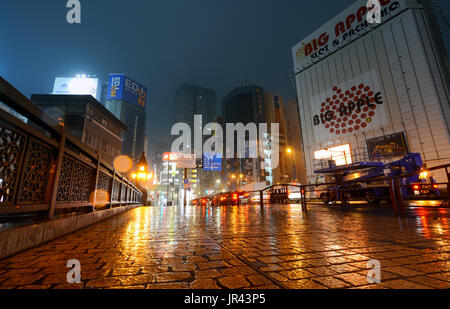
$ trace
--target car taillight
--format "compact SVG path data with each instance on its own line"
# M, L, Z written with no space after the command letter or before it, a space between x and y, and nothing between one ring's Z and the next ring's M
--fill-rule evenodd
M420 186L418 185L414 185L413 188L415 190L419 190L420 188Z
M438 184L434 184L433 187L434 189L438 189L439 187L439 185Z
M238 199L238 195L237 194L233 194L232 198L233 200L237 200Z
M220 197L220 201L224 201L225 199L225 197Z

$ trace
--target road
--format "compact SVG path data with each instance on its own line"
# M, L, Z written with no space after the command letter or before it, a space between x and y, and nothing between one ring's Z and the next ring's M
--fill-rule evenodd
M238 289L242 288L305 289L328 288L450 288L450 256L449 209L423 208L408 209L405 218L394 218L391 208L351 207L345 210L339 207L311 206L305 214L299 205L266 205L263 209L256 205L235 207L141 207L114 217L48 243L21 253L0 262L0 288L129 288L168 289L191 288L206 289L215 288ZM68 270L66 262L75 258L81 262L82 284L68 284L66 278ZM367 277L369 267L367 261L378 259L381 265L381 284L368 284Z

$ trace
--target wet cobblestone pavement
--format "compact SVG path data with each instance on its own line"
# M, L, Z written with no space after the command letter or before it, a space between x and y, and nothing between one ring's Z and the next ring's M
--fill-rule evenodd
M450 210L418 208L409 210L406 218L399 219L393 216L391 209L338 209L315 206L305 214L298 205L275 205L262 209L258 206L224 207L142 207L117 216L41 246L0 261L0 288L87 288L212 289L222 288L233 289L249 288L266 289L307 289L348 288L377 289L396 288L405 289L450 288L450 243L449 222ZM81 263L82 283L70 285L66 280L68 269L65 264L71 259L78 259ZM367 262L372 259L378 259L381 263L381 284L369 284L367 280L368 267Z

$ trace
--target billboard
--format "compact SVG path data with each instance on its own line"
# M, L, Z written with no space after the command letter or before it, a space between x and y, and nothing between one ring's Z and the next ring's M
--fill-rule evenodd
M329 140L334 136L338 136L359 133L365 129L370 130L388 126L385 107L386 99L379 82L376 71L370 71L357 76L342 83L334 84L332 88L320 93L312 98L307 104L312 113L310 121L313 125L312 131L315 137L319 140Z
M372 24L367 22L367 17L368 11L367 4L368 0L358 0L353 4L322 27L293 47L294 70L297 72L302 70L314 63L322 59L368 32L380 25L375 23ZM381 8L381 23L388 21L409 7L414 1L409 3L405 0L380 0Z
M222 158L221 154L217 153L204 153L203 164L203 170L206 171L214 172L218 172L222 171Z
M86 77L87 78L79 77L56 77L55 80L52 94L63 95L92 95L94 98L99 99L99 82L98 78L94 78Z
M177 159L177 167L180 168L194 169L197 167L196 162L196 157L195 155L187 154L178 154Z
M147 88L128 77L124 74L110 74L109 87L107 97L108 100L122 100L141 107L145 108L146 104L147 92Z
M396 157L402 156L406 155L409 151L405 136L404 132L367 140L367 144L369 155L371 160L375 160L377 159L381 160Z

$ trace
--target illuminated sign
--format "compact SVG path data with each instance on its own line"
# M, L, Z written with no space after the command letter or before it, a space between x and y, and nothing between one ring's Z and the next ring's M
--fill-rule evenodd
M147 88L129 78L124 74L110 74L109 86L107 98L109 100L123 100L141 107L145 108L146 104L147 94Z
M367 144L369 155L372 160L380 159L384 159L406 155L409 151L405 135L404 133L399 133L376 138L367 140Z
M171 153L167 152L163 154L163 160L166 161L177 161L178 157L178 154L176 153Z
M340 14L318 30L296 45L292 49L294 61L294 66L296 71L301 70L310 65L325 57L368 32L379 24L367 22L368 7L367 9L367 0L358 0L352 5ZM381 22L383 23L397 15L407 8L407 1L403 0L380 0L381 8Z
M314 152L314 158L317 160L330 160L335 161L336 165L336 166L340 166L350 164L352 164L352 159L350 145L346 144L347 145L343 145L317 151Z
M196 162L196 156L192 154L183 154L179 153L178 155L177 153L177 164L178 168L183 168L194 169L197 167Z
M56 77L52 94L63 95L91 95L98 100L99 92L99 82L98 78L84 77L86 78L80 77L68 77L70 78L62 77Z
M221 154L217 153L204 153L203 163L203 167L204 171L206 171L217 172L222 171L222 158Z

